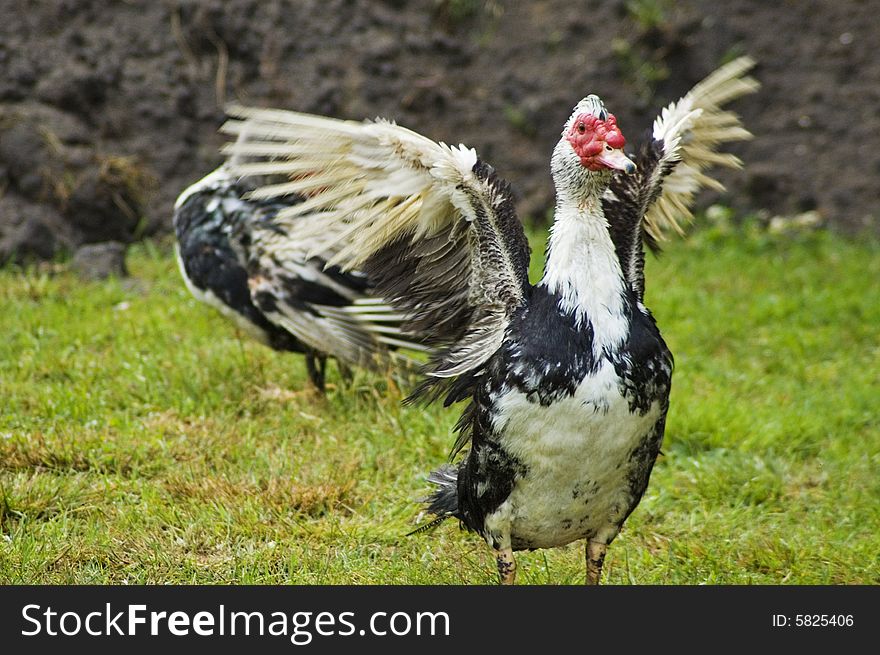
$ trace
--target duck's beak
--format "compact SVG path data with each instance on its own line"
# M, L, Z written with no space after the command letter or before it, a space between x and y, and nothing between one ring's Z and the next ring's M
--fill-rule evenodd
M628 174L633 174L636 170L636 164L626 156L622 149L614 149L602 152L598 157L598 161L609 168L622 171Z

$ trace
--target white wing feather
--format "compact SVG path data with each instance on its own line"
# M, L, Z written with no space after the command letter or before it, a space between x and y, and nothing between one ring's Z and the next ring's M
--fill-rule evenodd
M360 266L388 247L397 247L397 257L412 260L411 279L401 282L397 297L388 297L391 306L406 308L422 334L449 348L431 375L448 378L479 366L500 345L510 312L523 302L527 278L528 250L519 220L500 210L512 207L506 185L476 174L477 152L464 146L451 147L384 120L362 123L276 110L233 107L228 112L236 118L223 125L224 132L247 137L227 145L225 151L233 161L248 158L247 164L229 163L230 171L241 176L287 174L287 181L258 188L253 197L266 198L294 193L304 195L306 200L280 212L279 217L294 240L314 243L312 253L333 251L328 265L339 265L345 270ZM442 308L457 320L433 318ZM379 328L375 329L382 339L394 338ZM381 276L383 262L375 263Z
M684 97L664 108L653 124L653 137L664 143L664 154L657 168L657 173L672 162L679 162L674 169L663 181L663 191L647 212L644 227L652 237L660 241L669 229L682 233L681 223L690 221L692 217L690 209L694 195L703 187L722 190L724 185L702 172L709 166L739 168L742 164L737 156L717 151L718 146L724 143L746 140L753 137L741 124L737 114L720 108L727 102L755 91L759 86L757 81L743 75L756 64L750 57L741 57L721 67L695 86Z

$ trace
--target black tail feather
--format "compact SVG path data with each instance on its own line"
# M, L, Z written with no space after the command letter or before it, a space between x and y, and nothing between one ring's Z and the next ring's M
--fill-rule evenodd
M458 467L451 465L446 465L429 474L428 482L436 486L435 490L425 501L427 511L435 515L434 519L407 534L409 536L427 531L434 528L448 518L453 517L459 518L457 482L458 476Z
M458 467L453 465L445 465L428 475L428 482L438 487L427 500L427 510L439 517L458 516Z

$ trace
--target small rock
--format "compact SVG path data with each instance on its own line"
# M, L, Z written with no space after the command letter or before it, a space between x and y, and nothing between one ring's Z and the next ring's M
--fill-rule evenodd
M768 227L768 231L775 234L780 234L790 232L803 232L816 230L823 226L824 220L820 212L814 210L810 210L802 213L790 216L786 216L778 215L771 218Z
M126 244L114 241L83 245L76 250L72 262L72 268L82 277L89 280L103 280L112 276L119 277L126 277L128 273L125 263Z
M713 204L706 209L705 214L706 219L710 222L717 225L725 225L731 221L734 213L732 209L723 205Z

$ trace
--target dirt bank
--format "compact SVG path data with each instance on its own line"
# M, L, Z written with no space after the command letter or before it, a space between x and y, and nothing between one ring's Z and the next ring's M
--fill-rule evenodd
M681 1L650 0L518 3L487 0L333 0L285 2L257 0L153 2L43 1L28 3L0 0L0 209L0 257L15 251L41 257L88 242L130 240L169 229L172 202L181 189L216 165L223 103L233 100L355 118L383 115L437 139L471 144L520 190L523 215L542 217L553 201L547 161L560 127L576 101L590 91L602 95L632 143L657 111L724 60L745 52L757 58L761 93L736 105L756 139L737 148L747 169L723 176L729 190L723 199L741 209L790 214L814 209L841 231L877 230L880 213L880 59L875 54L880 32L880 14L871 3L843 2Z

